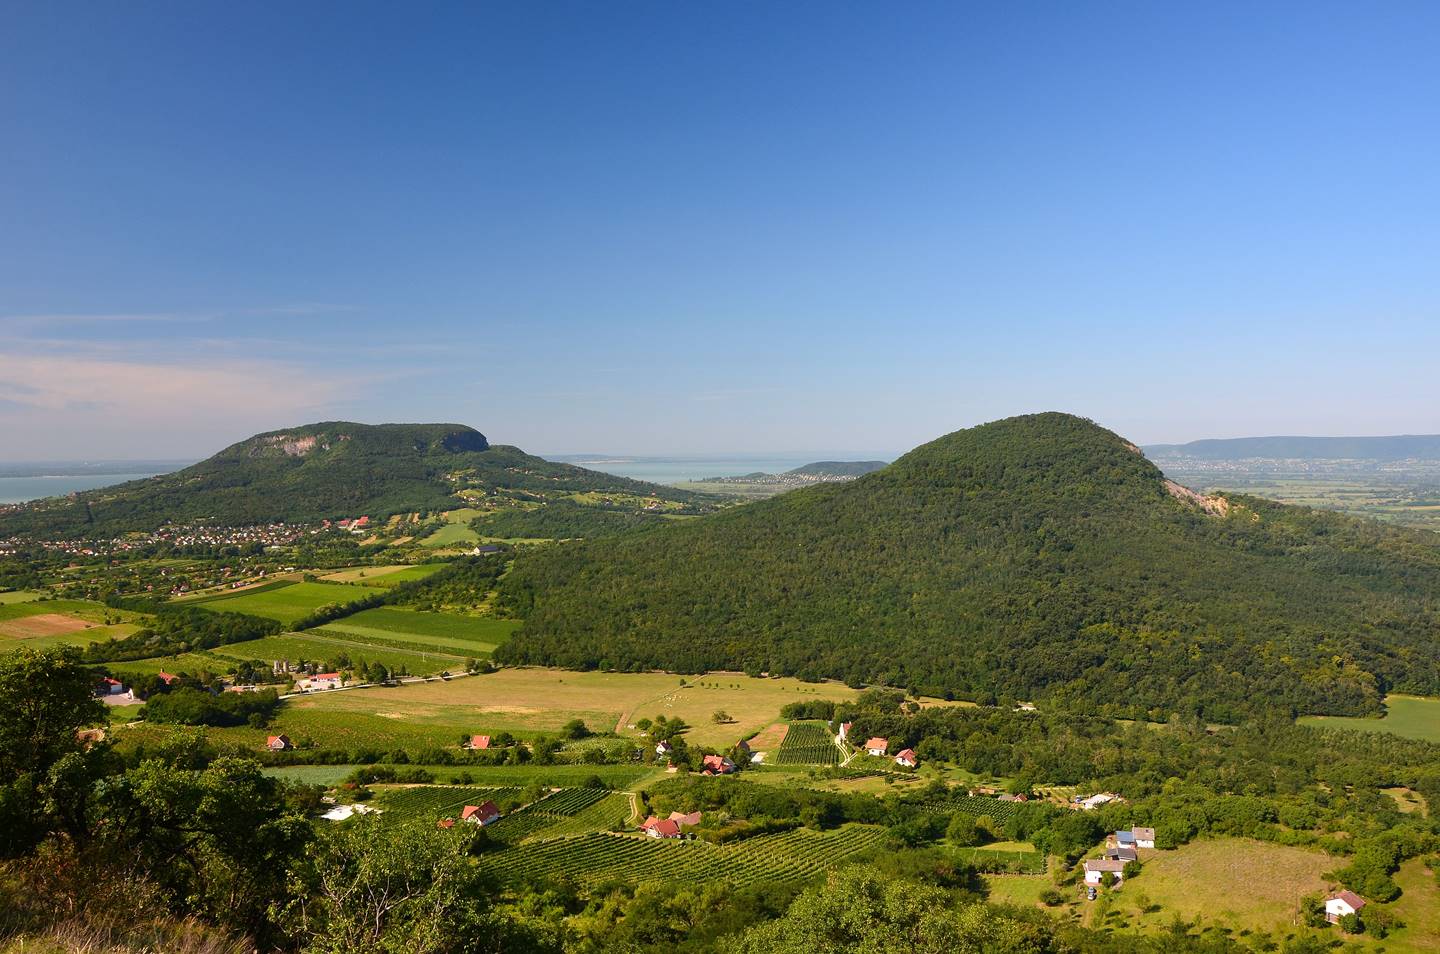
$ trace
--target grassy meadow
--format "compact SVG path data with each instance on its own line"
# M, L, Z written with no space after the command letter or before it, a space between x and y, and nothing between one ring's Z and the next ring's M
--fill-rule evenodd
M468 524L485 512L474 508L461 508L444 513L446 525L420 541L421 545L428 547L444 547L476 543L480 537Z
M372 566L354 567L324 575L319 580L331 583L354 584L379 587L388 587L425 578L443 567L442 562L433 564Z
M277 585L258 587L231 595L227 594L190 601L193 605L212 610L243 613L276 620L288 626L329 604L345 603L364 598L372 591L366 587L335 583L309 582L284 582Z
M0 652L25 647L38 650L67 645L85 646L92 642L127 636L137 631L145 618L143 614L109 608L102 604L79 600L15 600L0 604Z
M371 609L330 623L316 632L384 641L397 647L422 646L453 652L462 656L486 656L509 637L518 625L518 621L444 613L420 612L408 608L384 606Z
M1440 743L1440 698L1399 695L1390 695L1385 698L1386 714L1380 719L1331 716L1310 716L1300 718L1299 723L1318 727L1349 729L1365 731L1386 732L1403 737Z

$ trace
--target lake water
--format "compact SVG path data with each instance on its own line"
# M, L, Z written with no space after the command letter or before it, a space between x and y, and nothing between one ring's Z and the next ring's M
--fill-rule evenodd
M894 456L887 453L836 452L832 453L761 454L703 455L669 457L613 455L547 455L548 459L616 475L655 483L668 484L726 476L736 476L757 472L777 474L820 460L889 460Z
M51 475L17 477L0 477L0 504L16 503L51 496L62 496L72 492L93 489L151 476L158 472L144 472L123 474Z

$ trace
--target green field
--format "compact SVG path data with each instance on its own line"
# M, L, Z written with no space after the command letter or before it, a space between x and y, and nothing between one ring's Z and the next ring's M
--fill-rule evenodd
M1298 720L1301 724L1320 727L1391 733L1403 737L1440 743L1440 698L1399 695L1390 695L1385 698L1386 714L1380 719L1329 716L1308 716Z
M37 601L12 601L0 603L0 652L26 647L38 650L69 645L86 646L92 642L128 636L136 632L147 618L144 614L114 609L89 601L61 599Z
M391 587L402 583L423 579L444 567L443 563L412 565L360 566L327 574L320 579L325 582L351 584L378 587Z
M540 765L528 764L499 766L433 765L420 766L433 774L438 782L453 784L458 777L467 776L477 785L499 787L526 787L536 782L547 787L570 787L593 784L595 779L614 789L626 789L648 777L659 774L656 769L637 765ZM302 765L265 768L265 774L311 784L336 785L361 766L346 764L342 765ZM412 768L417 766L407 765L400 768Z
M475 657L487 656L494 648L508 639L518 625L518 621L442 613L420 612L404 608L386 606L370 609L326 625L322 631L341 637L346 634L383 645L416 649L424 648Z
M472 508L461 508L444 514L446 525L420 541L421 545L428 547L436 547L453 546L465 543L476 543L480 537L470 526L470 521L482 515L484 511Z
M0 592L0 606L16 603L20 603L32 601L39 598L45 594L35 591L25 591L10 591Z
M350 602L364 598L374 592L371 588L335 583L307 582L282 582L235 593L203 598L187 602L209 610L235 612L268 618L289 625L327 605Z

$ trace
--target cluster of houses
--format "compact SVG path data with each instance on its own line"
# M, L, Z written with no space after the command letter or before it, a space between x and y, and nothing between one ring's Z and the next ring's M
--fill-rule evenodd
M1138 849L1151 849L1155 848L1155 832L1153 828L1136 827L1129 830L1118 831L1108 838L1103 858L1086 860L1083 865L1085 884L1092 886L1103 884L1106 874L1110 875L1113 884L1117 886L1123 882L1125 864L1139 861Z
M888 738L878 737L872 737L865 742L863 749L867 755L882 758L888 755L890 744ZM918 757L913 749L908 747L903 749L894 756L894 763L904 768L911 769L918 767ZM845 722L840 724L836 737L839 742L847 742L852 723Z
M648 837L662 839L678 839L684 836L683 828L699 826L703 814L698 811L687 813L673 811L665 820L651 814L639 827Z
M736 770L735 763L729 758L719 755L704 755L701 764L701 774L708 777L730 774ZM655 755L668 758L674 751L673 745L668 741L662 740L655 745ZM667 763L667 771L675 771L676 767L671 763ZM743 750L748 751L748 747L742 743Z

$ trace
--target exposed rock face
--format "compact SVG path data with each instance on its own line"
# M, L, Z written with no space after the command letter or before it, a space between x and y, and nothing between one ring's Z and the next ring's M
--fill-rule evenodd
M313 450L319 442L315 435L297 436L285 434L279 434L264 438L265 443L282 451L286 456L299 457L304 456Z
M1219 495L1203 495L1172 480L1166 479L1163 484L1167 492L1180 501L1190 504L1213 516L1227 516L1230 512L1231 505L1227 499Z

